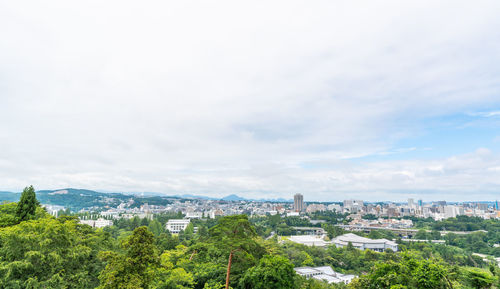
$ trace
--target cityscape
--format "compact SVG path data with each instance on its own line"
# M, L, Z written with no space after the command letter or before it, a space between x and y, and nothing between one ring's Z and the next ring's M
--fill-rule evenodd
M278 216L282 219L301 218L301 226L294 226L289 230L280 232L272 231L263 237L271 238L275 235L279 243L291 242L310 247L325 248L332 246L339 248L346 248L351 245L358 250L369 250L382 253L388 250L395 252L399 251L399 244L419 242L446 245L446 235L488 234L488 231L480 229L476 230L455 231L444 228L438 231L422 230L413 221L420 219L430 219L440 221L460 216L475 217L487 220L500 220L500 210L497 202L477 202L449 203L445 201L425 202L411 198L405 203L397 203L387 202L373 203L350 199L339 202L306 202L302 193L293 194L293 202L251 201L233 196L231 197L241 200L185 199L169 198L169 205L150 205L146 203L138 207L132 207L135 201L133 197L113 208L106 205L102 207L84 208L75 213L79 216L79 223L96 228L112 227L118 219L143 219L154 220L156 215L169 214L182 218L169 218L164 225L164 229L173 234L182 234L192 226L192 232L197 233L200 228L192 224L202 224L204 220L215 219L233 215L246 215L252 220ZM328 266L311 267L307 266L293 268L298 275L323 281L329 284L348 284L359 276L354 274L344 274L333 270ZM335 225L342 233L331 239L326 229L329 221L322 219L315 220L314 217L329 212L337 215L341 221ZM48 212L56 217L60 214L69 213L63 206L53 205L43 205ZM373 232L389 232L395 239L362 237L359 233L369 234ZM473 253L485 261L493 260L500 265L500 258L492 255ZM64 194L64 189L51 193ZM493 244L493 248L500 248L500 244Z
M314 202L308 204L304 202L302 194L295 194L293 202L223 201L201 199L182 201L175 201L170 205L166 206L144 205L133 209L127 208L133 203L121 203L118 207L99 212L103 216L107 216L116 218L121 216L130 218L135 215L142 217L151 214L166 212L181 212L188 218L214 218L218 216L241 214L261 216L279 214L289 216L299 216L303 213L311 213L323 211L334 211L340 213L348 213L354 220L368 214L378 217L397 217L414 216L420 218L431 218L438 220L456 217L462 215L478 217L485 219L491 219L500 218L500 210L498 206L498 201L488 202L447 203L446 201L436 201L425 203L421 200L408 199L406 204L384 202L380 204L374 203L366 203L361 200L347 200L335 203L322 203ZM47 209L55 214L60 210L65 208L47 206Z
M288 0L256 1L84 0L15 1L0 0L0 289L500 289L500 0L382 1Z
M328 211L344 214L348 214L353 221L353 225L368 226L369 222L361 220L364 215L371 215L375 217L388 219L406 217L431 218L437 221L463 215L471 217L479 217L485 219L496 219L500 218L499 204L497 200L489 202L479 202L449 203L442 201L425 202L411 198L405 203L382 202L374 203L361 200L344 200L340 202L305 202L303 194L295 194L292 202L255 201L245 200L236 200L232 201L200 198L192 199L166 198L170 204L164 205L154 205L146 203L139 206L134 206L134 197L130 197L126 202L121 202L114 208L106 204L114 202L112 195L107 198L105 204L88 208L84 208L74 213L87 213L113 219L120 218L131 218L135 216L142 218L156 214L181 212L187 219L200 218L214 218L222 216L245 214L251 216L262 216L279 214L285 216L304 216L308 213ZM61 211L66 210L65 206L45 204L44 206L48 212L55 216ZM411 222L407 224L393 224L389 226L411 227ZM60 194L68 190L59 190L52 193Z

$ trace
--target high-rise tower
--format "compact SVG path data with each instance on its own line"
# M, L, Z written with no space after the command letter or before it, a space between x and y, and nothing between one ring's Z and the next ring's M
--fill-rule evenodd
M294 211L299 212L303 211L304 209L303 195L301 194L295 194L294 197Z

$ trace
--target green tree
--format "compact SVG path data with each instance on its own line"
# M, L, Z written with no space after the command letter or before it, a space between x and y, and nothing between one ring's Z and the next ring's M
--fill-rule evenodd
M170 250L174 249L178 244L179 246L180 241L178 237L173 235L172 235L168 230L163 233L160 234L156 239L156 243L157 247L159 250L159 252L162 252L166 250Z
M165 231L164 228L159 221L155 220L153 220L149 222L148 228L156 237L163 233Z
M196 284L196 288L203 288L204 284L212 280L216 282L224 282L224 280L229 280L230 285L234 287L242 275L251 267L256 265L258 261L265 253L265 249L254 228L249 221L247 215L237 215L233 216L229 216L218 219L218 223L209 229L207 237L202 238L201 236L195 244L188 249L192 256L192 263L188 271L193 272Z
M287 258L280 256L273 256L267 255L262 258L257 266L250 268L240 280L239 284L239 288L246 289L290 289L294 287L294 281L295 273L293 269L293 265Z
M17 208L17 204L13 202L11 203L7 203L0 205L0 228L10 226L17 224L17 219L18 221L16 214Z
M184 238L187 240L191 240L193 238L194 234L194 225L191 223L190 222L186 228L183 233L184 233Z
M236 269L237 275L232 277L238 276L255 262L253 254L257 254L258 259L263 252L263 247L255 240L257 236L254 227L249 223L247 215L236 215L225 217L220 219L218 224L209 230L210 235L209 239L214 242L223 247L229 256L226 283L230 281L231 272L231 268L233 264L233 257L236 256Z
M24 221L32 219L35 217L36 208L40 205L36 197L36 193L32 185L24 189L21 196L20 200L17 205L16 214L19 221Z
M173 250L165 251L161 256L160 266L156 272L157 278L155 282L157 289L189 289L194 287L194 279L192 273L187 272L182 266L189 262L187 254L187 247L180 245Z
M51 215L46 217L0 229L0 288L95 288L99 283L97 276L104 267L103 262L97 258L98 252L103 249L109 249L111 244L108 234L100 230L95 230L89 226L79 224L73 220L54 219Z
M415 236L415 239L422 240L427 240L428 238L428 234L426 230L422 229L418 230Z
M201 238L205 238L208 237L208 230L206 226L205 225L201 225L200 227L199 225L198 233Z
M464 280L466 284L467 284L473 288L478 289L482 289L491 288L495 282L496 278L488 271L477 268L464 268L462 274Z
M135 229L132 234L127 239L122 242L122 249L126 251L125 255L114 252L101 252L101 258L108 263L99 276L101 283L99 288L103 289L134 288L150 288L154 275L155 267L158 263L158 259L156 249L154 243L154 235L144 226Z
M429 289L452 288L451 283L447 276L448 273L446 267L439 263L439 261L434 259L424 259L416 254L408 252L402 252L401 259L397 262L391 261L383 263L376 263L369 273L360 277L359 280L350 284L349 288L357 289L394 288L412 288Z
M434 230L429 234L428 238L433 240L437 240L441 239L441 235L439 231Z
M221 282L210 281L206 283L205 282L203 289L224 289L225 287L225 285ZM230 288L232 288L231 286Z

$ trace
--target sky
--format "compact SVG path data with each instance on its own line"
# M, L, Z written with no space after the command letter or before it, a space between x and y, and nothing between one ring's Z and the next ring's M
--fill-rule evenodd
M399 201L413 198L425 200L471 201L500 199L500 30L500 1L334 1L55 1L0 1L0 190L19 191L31 183L37 189L83 188L109 192L157 192L167 194L193 194L217 197L235 194L248 198L292 198L295 193L303 193L305 201L337 201L354 198L370 201Z

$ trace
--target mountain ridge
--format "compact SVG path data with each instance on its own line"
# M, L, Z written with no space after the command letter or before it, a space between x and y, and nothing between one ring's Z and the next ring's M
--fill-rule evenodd
M75 210L79 210L84 208L97 207L113 207L118 205L122 202L125 202L132 198L136 201L136 206L146 203L155 204L168 203L172 198L185 199L218 200L232 202L247 201L270 202L289 202L293 201L281 198L275 199L248 199L235 194L231 194L221 198L210 197L201 195L187 194L168 195L160 193L148 192L123 193L111 192L103 192L87 189L67 188L62 189L48 190L40 190L36 191L37 197L42 204L63 206ZM19 200L20 194L19 192L0 191L0 201L14 202Z

